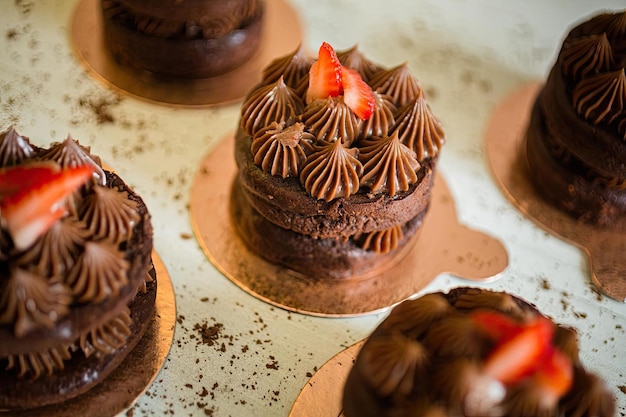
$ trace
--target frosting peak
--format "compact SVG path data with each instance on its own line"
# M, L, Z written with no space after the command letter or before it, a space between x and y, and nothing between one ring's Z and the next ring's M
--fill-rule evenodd
M626 77L624 67L616 71L601 73L584 79L579 82L574 89L572 96L573 103L578 114L594 124L604 123L609 124L623 116L626 108Z
M38 156L43 160L51 160L56 162L64 168L72 168L80 166L88 166L92 168L94 178L102 185L106 185L106 177L101 167L100 159L91 155L90 148L81 145L69 135L64 141L59 143L53 143L50 148Z
M327 142L314 146L314 151L306 160L300 176L300 181L310 195L317 199L322 199L329 201L341 197L347 197L357 192L359 188L359 180L364 168L357 158L358 148L345 148L340 140L333 142Z
M422 94L422 90L421 85L418 80L414 77L409 68L407 62L398 66L388 70L379 70L370 81L372 89L382 94L387 94L392 98L392 102L398 107L402 107L410 102L414 100Z
M57 319L65 315L72 300L68 288L60 282L46 279L20 267L12 267L5 271L0 273L0 324L14 324L14 332L17 337L22 337L30 332L39 328L48 328L53 326Z
M360 128L360 120L345 103L342 96L329 97L325 100L321 99L315 100L308 104L304 112L301 117L303 123L307 126L309 131L316 136L316 140L329 142L334 141L340 141L346 146L350 146L357 136Z
M297 95L284 81L282 75L275 83L259 87L251 92L242 107L241 115L242 126L247 133L252 135L273 122L292 122L296 120L298 115L302 112L304 105L301 99Z
M391 136L385 137L373 137L362 140L359 145L359 159L364 165L364 174L361 180L362 185L369 186L372 192L386 191L391 197L402 191L408 191L410 186L418 181L417 171L422 167L415 157L415 153L405 145L400 142L397 132Z
M565 76L572 80L579 80L586 76L608 71L614 63L614 57L612 48L607 38L605 32L601 34L578 38L563 45L561 53L562 65L562 69Z
M297 92L298 96L303 97L307 85L301 81L305 78L308 78L308 74L310 67L314 60L305 53L304 49L301 44L295 51L285 56L274 59L263 71L262 82L264 85L273 84L282 77L287 85Z
M436 157L445 141L444 133L441 124L431 111L424 96L420 95L400 109L396 119L396 123L391 132L399 135L401 141L416 153L418 160L422 161L427 158L432 158Z
M34 153L33 149L27 137L19 135L13 127L9 127L6 131L0 133L0 168L5 166L16 165L24 160L32 157Z
M371 80L374 76L381 68L366 58L358 49L357 45L354 45L353 47L343 51L337 51L337 56L341 64L358 72L361 76L363 80L367 82Z
M301 166L313 149L312 144L315 138L312 134L304 131L304 124L300 123L296 123L288 127L284 127L284 123L280 123L273 122L272 124L258 132L253 137L251 148L255 164L259 166L266 172L283 178L299 176Z

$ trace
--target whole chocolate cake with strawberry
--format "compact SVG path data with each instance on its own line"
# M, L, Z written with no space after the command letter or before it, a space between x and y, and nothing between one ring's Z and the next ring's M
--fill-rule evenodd
M584 368L579 358L577 336L574 330L556 324L538 312L533 306L510 294L462 286L447 293L433 293L399 304L369 337L362 347L346 381L343 398L344 417L411 417L545 417L578 416L615 417L615 400L604 381Z
M10 128L0 134L0 410L26 409L63 402L85 392L107 377L139 342L153 314L156 295L156 276L151 262L152 232L149 213L143 201L116 174L103 169L99 159L70 137L47 148L33 146L28 139Z
M235 225L241 237L251 250L266 259L308 277L319 278L345 278L374 274L401 257L413 243L428 209L439 152L444 142L444 134L440 123L430 110L423 89L406 64L391 68L383 68L371 62L357 48L336 52L328 43L322 43L316 59L305 54L301 48L270 63L264 70L262 82L249 93L242 107L240 126L236 136L235 152L238 174L232 188L231 210Z

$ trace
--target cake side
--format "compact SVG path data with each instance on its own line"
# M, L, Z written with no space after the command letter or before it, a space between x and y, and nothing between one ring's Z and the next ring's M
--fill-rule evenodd
M605 13L591 18L572 29L565 38L557 59L533 107L526 140L526 147L531 177L536 188L544 197L583 222L604 226L617 225L626 211L626 76L624 70L626 59L626 12L616 13Z
M242 65L254 56L260 46L262 39L264 16L264 4L258 0L218 2L179 2L175 5L168 1L155 3L138 1L114 0L102 0L103 26L105 45L114 58L122 65L164 76L178 78L206 78L223 74Z

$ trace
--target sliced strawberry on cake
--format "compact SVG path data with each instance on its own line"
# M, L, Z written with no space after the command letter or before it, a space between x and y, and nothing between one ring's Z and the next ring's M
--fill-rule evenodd
M353 112L362 120L366 120L370 118L374 110L375 103L374 96L370 87L361 77L359 73L347 67L342 67L342 80L344 95L344 101Z
M320 47L318 53L318 59L311 66L309 73L309 86L306 95L306 102L309 103L316 99L326 99L329 97L335 97L343 93L342 78L342 66L332 46L324 41Z
M21 250L27 248L55 222L66 214L66 210L62 203L66 197L83 185L92 174L94 170L88 166L81 166L63 169L58 164L51 162L38 162L12 167L7 167L0 169L0 219L8 231L16 249Z

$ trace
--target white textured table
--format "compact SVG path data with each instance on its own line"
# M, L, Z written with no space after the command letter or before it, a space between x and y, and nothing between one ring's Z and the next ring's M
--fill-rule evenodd
M193 237L188 210L190 183L201 158L238 123L238 105L204 109L176 109L117 96L87 73L74 56L69 39L71 17L77 2L68 0L2 0L0 51L0 127L12 125L38 145L64 139L68 133L88 145L143 195L153 215L156 247L171 275L176 292L178 322L171 351L163 370L128 415L287 416L302 387L313 373L334 355L368 335L383 315L346 319L315 318L286 312L254 299L227 280L211 265ZM373 60L389 67L407 61L427 91L431 106L444 125L448 137L440 167L456 200L460 221L505 241L511 262L502 279L485 287L508 290L529 300L556 320L576 327L580 331L581 358L588 367L602 375L615 391L621 416L626 414L626 305L597 294L590 281L586 257L577 249L542 231L519 213L503 196L492 179L483 150L483 133L491 110L507 94L531 80L545 77L568 26L598 7L589 1L414 0L369 1L359 0L293 1L302 19L305 46L314 51L323 40L342 50L356 44ZM437 290L465 284L460 280L442 274L426 290ZM624 7L623 0L603 1L606 8Z

